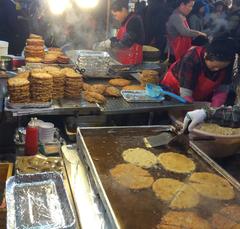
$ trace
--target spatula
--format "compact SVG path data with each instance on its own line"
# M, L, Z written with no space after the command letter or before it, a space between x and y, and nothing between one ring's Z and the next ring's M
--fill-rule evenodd
M185 149L183 150L188 150L190 145L189 142L188 131L188 127L184 130L182 130L178 132L176 136L172 136L172 134L169 130L169 132L164 132L154 136L146 137L143 139L146 147L148 148L152 148L161 146L166 145L174 147L179 147ZM197 141L214 141L215 139L214 137L206 136L208 137L202 136L195 136L190 140Z
M189 143L187 127L184 131L180 131L176 136L173 136L171 132L164 132L154 136L147 137L143 139L146 147L149 148L157 147L165 145L168 145L174 147L180 147L186 150L189 148Z

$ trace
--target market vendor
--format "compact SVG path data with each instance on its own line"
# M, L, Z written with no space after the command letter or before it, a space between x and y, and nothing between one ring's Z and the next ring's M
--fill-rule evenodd
M176 8L171 15L166 25L167 31L168 47L169 45L170 50L170 54L174 56L175 60L177 60L184 56L189 48L192 46L192 38L199 37L197 36L202 36L206 37L206 34L202 32L190 29L187 20L187 16L191 11L193 7L195 1L193 0L178 0L176 4Z
M233 39L230 38L214 39L207 47L192 47L185 55L182 59L180 59L171 65L166 74L161 82L162 84L171 88L173 92L185 98L188 102L199 101L210 101L212 107L218 107L224 104L227 98L232 80L233 63L235 58L235 43Z
M133 13L128 13L128 0L117 0L113 3L112 8L112 14L116 20L120 22L121 24L116 36L101 42L94 45L94 48L97 49L106 50L111 49L115 56L118 61L123 64L138 64L142 63L143 56L142 53L142 46L144 42L144 29L142 19L137 15Z
M199 124L205 121L216 123L223 126L236 127L240 127L240 105L236 105L232 107L221 106L223 107L216 108L212 108L198 109L187 113L184 119L184 122L183 129L185 129L188 127L189 132L190 131Z

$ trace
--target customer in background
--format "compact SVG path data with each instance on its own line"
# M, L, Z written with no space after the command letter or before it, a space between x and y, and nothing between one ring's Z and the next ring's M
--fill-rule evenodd
M190 14L188 18L189 25L191 29L196 30L202 32L203 32L204 26L205 7L207 5L202 1L196 1L193 7L193 9Z
M227 15L228 9L224 1L220 0L217 0L214 4L213 13L212 11L207 19L206 17L206 29L205 31L207 35L211 38L219 36L222 36L222 34L226 33L228 25L227 19Z
M167 41L166 36L166 23L171 13L169 5L169 2L168 4L163 0L149 0L146 9L143 19L144 23L145 36L145 40L144 44L153 46L159 49L161 53L161 57L164 58L164 53L166 46Z
M175 60L177 60L184 56L188 50L191 46L192 38L194 38L198 36L206 36L206 34L199 31L190 29L186 18L192 10L195 1L193 0L178 0L176 8L170 16L166 26L167 26L167 32L168 42L170 49L170 53L174 56Z
M234 40L230 38L215 39L206 47L194 47L189 50L182 59L180 59L173 63L164 77L161 83L173 89L174 92L185 98L188 102L199 101L210 101L212 107L218 107L224 104L227 98L232 80L232 71L235 58L236 49Z

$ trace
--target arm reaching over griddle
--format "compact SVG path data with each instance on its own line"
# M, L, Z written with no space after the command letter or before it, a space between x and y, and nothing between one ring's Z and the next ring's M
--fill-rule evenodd
M185 130L187 127L190 132L194 128L199 124L205 121L213 122L218 124L222 126L236 127L240 127L240 106L234 105L236 106L230 107L223 106L217 109L213 108L199 109L187 113L184 119L183 129ZM189 126L188 125L189 123L190 122L191 122Z

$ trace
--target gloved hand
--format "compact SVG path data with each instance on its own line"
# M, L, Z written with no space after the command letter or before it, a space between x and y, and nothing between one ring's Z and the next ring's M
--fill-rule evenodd
M93 50L106 50L111 48L111 41L112 40L108 39L107 40L100 42L94 44L93 46Z
M183 131L188 127L189 132L190 131L200 123L204 121L204 120L207 116L206 111L203 109L199 109L189 112L188 111L184 119L183 127ZM190 124L189 126L189 122L191 122Z

